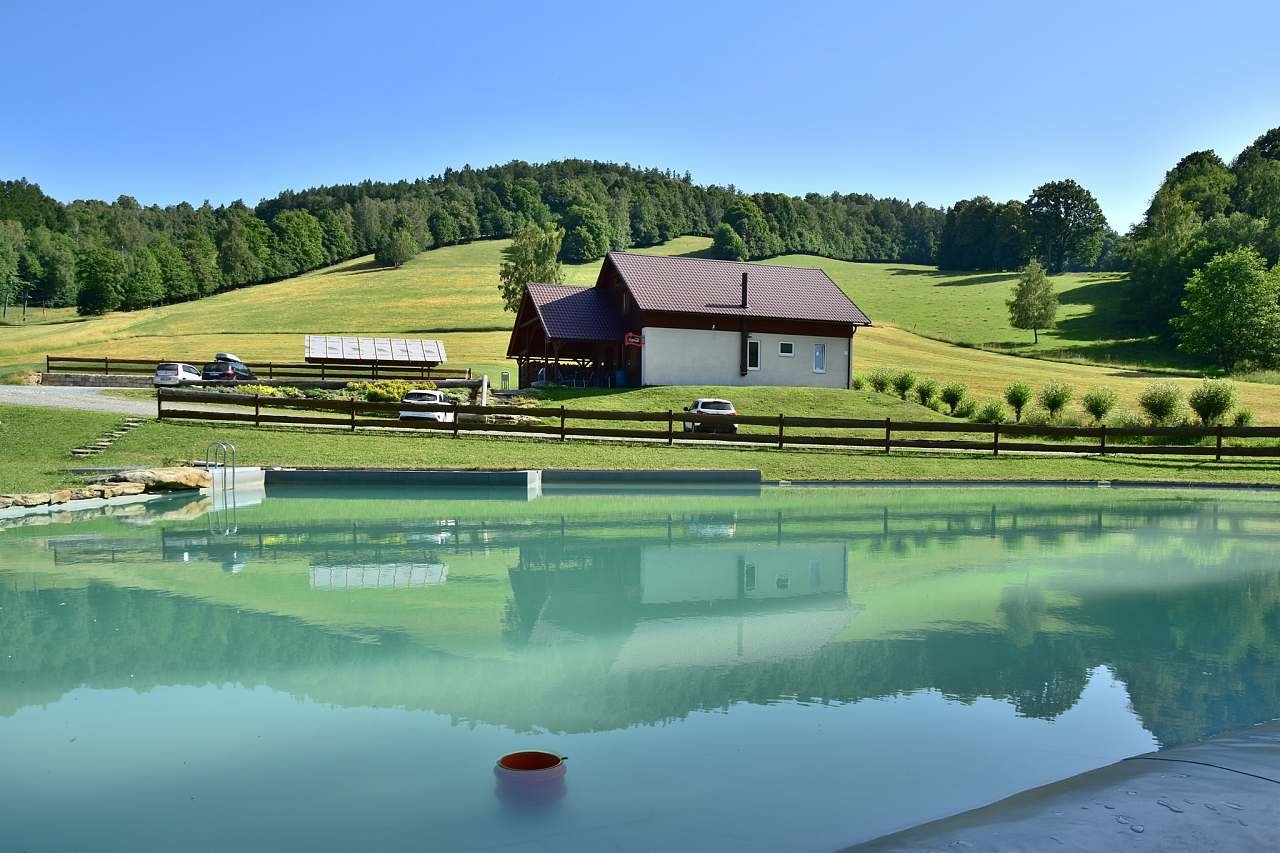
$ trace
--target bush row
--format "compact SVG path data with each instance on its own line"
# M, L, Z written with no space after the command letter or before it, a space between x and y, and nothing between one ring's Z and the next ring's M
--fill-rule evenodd
M853 386L856 390L868 387L879 393L896 393L903 401L912 400L935 411L981 423L1006 423L1012 411L1012 422L1037 425L1098 426L1108 423L1118 401L1116 391L1105 387L1092 387L1078 397L1081 412L1088 420L1072 414L1068 407L1077 397L1074 387L1060 382L1050 382L1036 391L1026 382L1015 382L1006 388L1002 397L980 403L972 398L962 383L940 385L935 379L918 377L912 372L877 368L866 375L854 377ZM1147 386L1137 400L1143 417L1126 412L1115 415L1112 425L1124 427L1190 425L1211 426L1229 422L1235 426L1247 426L1253 423L1252 411L1238 407L1235 385L1227 380L1205 379L1184 398L1181 390L1171 383L1155 383ZM1197 419L1193 422L1187 415L1188 407Z

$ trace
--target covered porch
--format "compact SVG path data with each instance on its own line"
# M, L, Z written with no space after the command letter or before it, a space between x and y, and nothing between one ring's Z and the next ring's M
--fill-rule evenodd
M621 321L596 289L557 285L530 284L526 289L506 354L518 364L518 385L525 388L542 381L577 387L631 387L641 384L639 349L625 345Z

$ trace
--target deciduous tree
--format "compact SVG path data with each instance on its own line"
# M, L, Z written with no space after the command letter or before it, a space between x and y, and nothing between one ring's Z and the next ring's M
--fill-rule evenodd
M1248 361L1271 366L1280 354L1280 269L1268 270L1265 260L1251 247L1242 247L1214 257L1204 268L1194 273L1187 284L1183 305L1185 313L1173 321L1180 340L1179 347L1185 351L1202 357L1226 368Z
M1055 274L1063 272L1068 263L1074 262L1086 268L1094 263L1101 249L1106 220L1096 200L1091 193L1073 179L1047 182L1036 188L1026 202L1026 214L1036 255L1043 260L1049 271Z
M1054 325L1058 303L1057 295L1039 262L1033 259L1023 271L1014 287L1012 296L1008 303L1011 325L1015 328L1033 330L1034 342L1038 343L1038 331L1042 328L1048 329Z
M527 221L516 233L514 239L504 252L504 259L500 267L498 288L507 311L518 312L526 283L558 284L564 280L559 258L564 231L554 223L543 226Z

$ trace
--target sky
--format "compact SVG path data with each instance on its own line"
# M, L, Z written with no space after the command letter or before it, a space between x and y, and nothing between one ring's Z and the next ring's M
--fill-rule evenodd
M1280 120L1280 2L962 2L620 3L367 0L361 2L77 3L0 0L0 178L26 177L60 200L133 196L143 203L256 201L285 189L361 180L415 178L462 166L579 157L691 172L696 183L732 184L749 192L865 192L944 206L966 197L1024 198L1041 182L1071 176L1094 193L1113 227L1122 231L1139 218L1165 171L1190 151L1211 148L1227 159Z

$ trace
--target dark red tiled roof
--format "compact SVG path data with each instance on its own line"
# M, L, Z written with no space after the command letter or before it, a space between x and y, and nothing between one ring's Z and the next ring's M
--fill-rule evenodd
M846 323L857 325L872 325L867 317L822 270L709 259L642 255L611 251L607 258L617 269L640 310L714 314ZM741 308L741 279L744 271L748 273L748 291L747 308Z
M556 339L617 342L621 340L624 333L621 318L597 288L530 283L527 290L548 337Z

